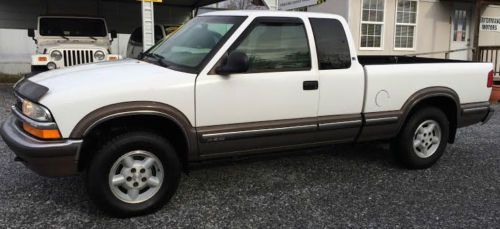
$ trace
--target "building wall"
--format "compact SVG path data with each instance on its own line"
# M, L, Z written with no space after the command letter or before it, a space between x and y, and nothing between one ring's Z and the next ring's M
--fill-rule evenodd
M343 16L346 20L349 20L349 0L328 0L320 5L316 5L308 7L307 11L312 12L330 13L339 15Z
M396 15L396 8L397 0L385 0L385 13L383 33L383 44L381 50L363 50L359 48L360 38L361 16L361 8L362 0L351 0L349 22L356 44L358 44L358 48L360 55L402 55L440 51L444 51L449 50L451 30L450 16L452 7L450 3L443 3L438 1L428 0L422 0L418 2L416 37L416 43L414 49L410 51L395 50L394 46ZM430 55L430 56L443 57L443 54Z
M499 32L480 31L479 36L479 46L496 46L500 45L500 32ZM500 18L500 5L489 5L484 11L482 15L482 16L487 17L489 17Z

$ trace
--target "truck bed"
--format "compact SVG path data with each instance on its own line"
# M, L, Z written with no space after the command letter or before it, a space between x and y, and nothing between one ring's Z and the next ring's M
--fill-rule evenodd
M428 88L447 88L453 90L457 95L461 104L464 104L488 101L491 90L487 89L487 77L489 73L493 68L493 64L464 61L424 58L393 56L362 56L358 59L364 66L366 91L364 113L395 111L400 110L409 97L419 91Z
M454 60L447 59L429 58L420 57L404 56L391 56L387 55L385 56L358 56L359 61L363 66L368 65L374 65L397 64L404 64L421 63L419 64L426 63L462 63L467 62L472 63L472 61Z

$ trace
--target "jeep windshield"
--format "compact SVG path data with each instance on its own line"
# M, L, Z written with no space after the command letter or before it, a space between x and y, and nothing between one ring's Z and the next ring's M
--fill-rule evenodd
M39 32L41 36L51 36L72 37L104 37L108 35L105 23L103 19L85 18L61 18L47 17L45 18L40 18L39 27Z
M185 72L196 73L203 65L207 58L217 51L220 47L239 26L244 21L246 17L232 16L200 16L192 20L185 25L178 31L169 38L158 43L145 53L143 60L148 61L153 61L162 66Z

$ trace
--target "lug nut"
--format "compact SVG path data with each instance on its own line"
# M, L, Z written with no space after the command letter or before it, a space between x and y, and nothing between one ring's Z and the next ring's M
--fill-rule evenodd
M133 167L131 170L132 173L135 173L136 171L135 167L134 169Z
M143 168L140 170L140 173L145 173L146 170Z
M135 187L137 187L139 185L138 182L134 182L133 185Z
M147 180L147 178L143 177L142 180L142 182L146 182Z
M131 178L130 176L125 179L130 182L132 180L132 176Z

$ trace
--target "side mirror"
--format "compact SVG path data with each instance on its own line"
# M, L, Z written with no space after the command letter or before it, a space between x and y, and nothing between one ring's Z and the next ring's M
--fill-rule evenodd
M110 32L112 40L113 39L117 38L117 31L113 30L111 31Z
M35 30L31 28L29 29L28 30L28 37L34 38L35 36Z
M244 53L242 52L236 51L231 53L223 60L221 65L217 68L215 72L220 75L228 75L236 73L240 73L247 72L249 68L249 60L248 56Z
M35 30L31 28L29 29L28 30L28 37L31 37L34 41L36 45L38 43L36 39L35 38Z

